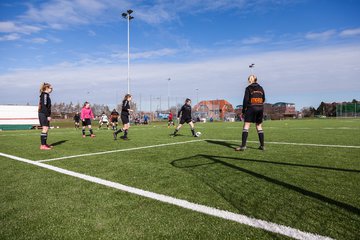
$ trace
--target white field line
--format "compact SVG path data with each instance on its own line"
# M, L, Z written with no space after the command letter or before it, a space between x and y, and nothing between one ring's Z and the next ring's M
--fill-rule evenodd
M193 140L182 142L167 143L163 144L153 145L148 146L138 147L123 149L112 150L99 152L89 153L62 157L49 159L41 160L36 161L38 162L48 162L52 161L61 160L67 159L80 157L89 156L99 155L112 153L129 151L136 150L152 148L168 146L175 145L191 143L196 142L203 141L205 141L201 139L199 140Z
M342 145L338 145L320 144L302 143L281 142L266 142L265 140L265 145L268 144L288 145L305 146L320 147L324 147L343 148L356 148L360 149L360 146ZM216 139L205 139L208 140L215 141L219 141L226 142L224 141L235 142L241 142L241 140L234 140ZM254 143L258 143L258 141L246 141L249 142Z
M166 203L194 211L236 222L256 228L265 230L271 232L280 234L297 239L312 240L319 240L332 239L328 237L306 232L283 225L281 225L263 220L252 218L245 215L239 214L202 205L173 197L152 192L128 186L118 183L95 177L72 171L46 164L29 160L15 156L2 153L0 153L0 156L23 162L47 169L63 174L81 179L98 184L134 194Z

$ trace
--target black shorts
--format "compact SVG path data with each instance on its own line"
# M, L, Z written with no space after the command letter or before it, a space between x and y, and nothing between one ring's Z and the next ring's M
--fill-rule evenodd
M188 123L192 122L192 119L190 118L181 118L180 120L180 124Z
M129 115L127 115L121 114L121 119L123 124L128 124L130 122L129 119Z
M247 109L245 113L245 122L249 122L253 123L260 124L263 122L263 108L255 107L251 107Z
M115 123L113 122L118 122L118 118L113 118L112 117L111 122Z
M40 126L45 126L49 127L50 123L49 125L48 117L43 113L38 113L39 120Z
M82 121L82 126L86 126L91 125L91 119L84 119L84 121Z

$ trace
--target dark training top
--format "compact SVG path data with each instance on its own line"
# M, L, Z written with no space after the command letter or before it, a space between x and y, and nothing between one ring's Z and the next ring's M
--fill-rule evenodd
M121 114L124 115L128 116L129 115L130 103L128 100L123 100L122 105L122 109Z
M184 104L181 108L178 113L178 117L177 115L178 119L180 116L181 113L181 118L184 119L191 118L191 106L186 104Z
M79 122L80 120L80 115L79 114L75 114L73 118L75 122Z
M42 92L40 96L39 104L38 108L38 112L41 113L45 114L48 118L51 114L51 100L48 93Z
M265 101L265 93L262 87L257 83L253 83L246 88L244 97L243 102L243 108L242 112L245 113L246 109L251 107L262 108Z

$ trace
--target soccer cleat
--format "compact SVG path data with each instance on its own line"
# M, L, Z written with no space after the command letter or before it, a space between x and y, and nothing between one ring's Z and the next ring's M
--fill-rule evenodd
M87 135L82 135L83 138L87 137L85 136Z
M257 149L264 151L265 151L265 146L259 146L259 148Z
M246 150L246 146L241 146L237 148L236 147L235 151L245 151Z
M117 140L117 135L114 131L113 136L114 140Z
M41 145L40 148L40 150L51 150L51 148L46 145Z
M54 147L51 145L46 144L47 147L52 148Z
M94 134L91 134L90 137L93 138L97 135Z

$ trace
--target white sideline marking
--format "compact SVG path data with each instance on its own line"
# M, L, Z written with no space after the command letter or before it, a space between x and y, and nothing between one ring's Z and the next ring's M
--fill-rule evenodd
M41 160L36 161L39 162L48 162L52 161L68 159L73 158L88 156L91 156L105 154L111 153L128 151L144 149L151 148L161 147L166 146L183 144L195 142L204 141L204 140L200 139L202 140L193 140L182 142L167 143L163 144L154 145L139 147L123 149L112 150L99 152L83 154L68 156L56 158Z
M343 148L359 148L360 150L360 146L342 145L336 145L320 144L302 143L281 142L266 142L265 140L265 145L268 144L288 145L306 146L322 147L326 147ZM234 140L216 139L207 139L205 140L218 141L222 141L237 142L241 142L241 140ZM258 143L258 141L246 141L249 142L254 143Z
M0 153L0 156L23 162L47 169L63 174L81 179L123 191L159 201L181 207L187 209L213 216L232 221L271 232L280 234L297 239L312 240L330 240L330 237L323 236L306 232L283 225L281 225L263 220L252 218L244 215L222 210L199 204L193 203L186 200L178 199L173 197L152 192L128 186L118 183L95 177L75 172L43 163L37 162L11 155Z

